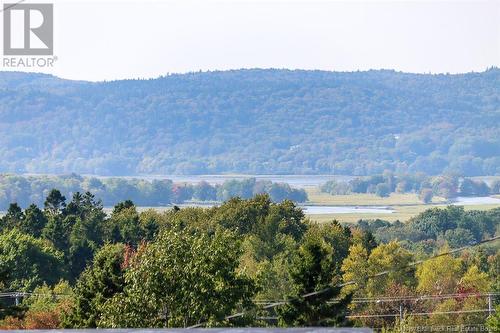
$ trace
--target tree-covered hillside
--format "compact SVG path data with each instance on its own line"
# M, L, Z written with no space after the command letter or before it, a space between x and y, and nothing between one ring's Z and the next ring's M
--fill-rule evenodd
M469 176L500 174L500 69L491 69L485 72L456 75L427 75L380 71L342 73L316 71L265 70L243 70L172 75L150 80L128 80L96 83L64 80L45 75L7 72L0 72L0 172L56 173L71 172L111 175L129 175L142 173L173 174L220 173L224 172L289 174L330 173L359 175L381 173L387 169L402 173L420 171L430 174L454 172Z

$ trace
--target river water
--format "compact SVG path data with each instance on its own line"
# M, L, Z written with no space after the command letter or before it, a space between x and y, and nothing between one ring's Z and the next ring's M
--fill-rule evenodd
M303 209L305 214L309 215L332 214L349 214L353 213L366 214L389 214L395 212L388 207L380 206L358 206L344 206L302 205L297 205ZM206 208L215 206L212 204L200 204L194 203L192 204L187 204L177 205L180 207L206 207Z
M187 176L173 175L153 175L141 176L126 177L122 178L137 178L151 181L155 179L169 179L175 182L197 183L205 181L213 185L217 184L221 184L228 180L234 179L239 180L254 178L258 180L268 180L274 182L279 182L286 183L295 188L314 187L319 186L330 180L335 180L339 182L346 182L356 177L353 176L333 175L191 175ZM307 205L301 205L307 215L332 214L389 214L395 211L389 207L379 206L329 206ZM451 200L451 204L456 205L473 205L500 204L500 199L492 197L458 197ZM210 207L210 205L200 204L184 204L180 207L193 206ZM161 210L169 209L172 207L150 207ZM112 207L106 207L106 210L112 210ZM6 213L0 211L0 217ZM140 207L142 211L148 207ZM106 177L97 177L100 178L108 178Z
M365 206L361 207L349 206L310 206L306 205L300 207L304 209L304 213L308 215L331 214L350 214L354 213L363 214L389 214L395 211L387 207L369 207Z
M452 204L455 205L477 205L496 204L500 204L500 200L499 198L491 197L459 197L452 199Z

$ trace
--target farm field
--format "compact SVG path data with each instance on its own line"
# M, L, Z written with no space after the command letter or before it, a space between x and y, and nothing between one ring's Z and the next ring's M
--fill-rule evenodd
M476 177L471 177L471 179L476 180L483 181L489 184L494 183L492 182L500 180L500 176L474 176Z
M341 222L350 223L354 223L361 219L383 219L392 222L398 220L403 222L420 213L432 207L446 205L447 200L439 197L434 197L431 204L423 204L418 198L416 194L392 194L386 198L382 198L372 194L331 195L326 193L321 193L318 188L306 188L309 199L308 205L335 206L377 206L392 207L393 213L362 213L358 212L354 213L338 214L323 214L307 215L311 220L319 222L327 222L335 219ZM500 204L483 204L479 205L464 205L465 210L487 210L500 207ZM500 198L498 195L492 197Z
M383 198L373 194L358 193L346 195L332 195L327 193L323 193L316 187L308 187L310 188L305 188L309 199L308 204L323 205L363 206L371 206L375 205L379 206L396 205L422 205L422 201L418 199L418 195L411 193L402 194L392 193L389 197ZM435 204L443 204L447 202L446 199L439 197L434 197L432 203Z
M308 202L301 206L307 209L313 207L323 207L327 208L336 207L341 207L358 208L361 210L351 213L338 213L316 214L306 214L311 220L319 222L327 222L335 219L341 222L350 223L354 223L361 219L382 219L393 222L397 220L404 222L427 209L434 207L444 207L449 202L444 198L438 197L434 197L431 204L424 204L419 200L417 195L409 193L405 194L399 194L393 193L388 197L384 198L371 194L329 195L331 194L323 193L316 187L307 187L305 188L309 198ZM465 210L487 210L500 207L500 204L480 204L470 205L464 204ZM150 209L162 212L171 209L172 206L159 207L143 206L138 206L137 209L141 212ZM219 203L215 202L209 204L201 202L199 203L188 203L177 206L184 207L195 206L208 207ZM374 207L384 207L391 208L384 212L363 212L361 208L371 208ZM113 207L105 207L106 213L111 213ZM500 199L500 194L492 197Z
M309 215L308 217L312 220L320 223L335 220L346 223L354 223L361 219L383 219L392 222L398 220L404 222L416 215L428 209L433 207L433 205L429 205L419 204L421 205L402 206L394 207L394 213L381 214L371 213L365 214L361 213L343 214L327 214ZM464 205L465 210L488 210L500 207L500 205Z

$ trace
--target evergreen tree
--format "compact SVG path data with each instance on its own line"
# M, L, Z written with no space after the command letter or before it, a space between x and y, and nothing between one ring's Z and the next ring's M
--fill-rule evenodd
M71 328L95 328L100 318L103 304L117 293L122 292L124 285L124 262L127 249L123 244L114 244L112 245L106 245L97 252L90 266L85 269L79 278L74 289L75 297L74 305L64 320L64 326Z
M40 237L44 228L47 223L47 219L42 210L38 208L35 204L31 204L25 211L25 218L21 226L22 231L35 237Z
M7 229L11 229L16 227L20 227L25 218L25 216L21 209L17 203L11 203L5 215L1 220L0 230Z
M287 304L277 309L281 326L339 326L346 325L347 307L350 301L351 295L341 296L341 287L334 287L341 282L341 276L337 275L339 262L335 260L336 249L319 234L315 232L307 232L290 269L294 293L287 298ZM303 296L315 292L319 293L309 296ZM337 302L328 302L338 298Z
M66 197L62 195L60 191L56 189L52 189L47 196L45 201L44 203L45 211L50 215L54 215L52 216L58 215L61 213L66 206L65 200L66 202Z

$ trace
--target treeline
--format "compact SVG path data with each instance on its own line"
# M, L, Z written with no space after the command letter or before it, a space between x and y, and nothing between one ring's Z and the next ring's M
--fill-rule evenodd
M390 172L386 172L383 174L366 177L359 177L346 182L329 181L321 186L321 191L334 195L344 195L354 193L373 193L382 197L386 197L393 193L415 193L419 194L420 199L426 203L431 202L434 195L448 199L460 196L487 196L493 194L500 194L500 180L496 180L489 185L485 181L450 175L431 177L421 173L396 175Z
M6 210L10 203L16 202L22 207L26 207L33 203L39 206L43 205L43 199L51 189L56 188L60 189L61 193L67 197L71 197L74 192L91 192L106 206L113 206L121 201L130 200L140 206L163 206L175 203L182 203L186 201L224 201L234 197L247 199L262 193L267 193L273 201L279 202L287 199L297 202L307 202L307 195L304 190L291 188L287 183L279 183L251 178L242 180L229 180L220 185L213 185L203 182L197 184L181 183L173 183L170 179L149 181L139 179L83 177L75 174L56 176L23 176L4 174L0 174L0 210Z
M75 193L69 202L58 190L51 190L45 200L43 209L33 205L23 210L13 203L0 223L0 291L32 291L18 306L12 300L0 299L0 328L65 328L186 327L202 323L206 326L343 326L358 325L396 329L410 325L463 325L469 327L484 323L487 314L473 311L487 307L487 300L476 297L479 293L499 292L500 251L495 244L463 251L457 256L445 255L416 266L410 265L413 261L449 249L448 239L438 237L449 230L468 228L466 222L455 222L462 219L481 226L473 240L482 240L498 234L499 209L477 218L481 212L464 212L460 208L432 209L416 217L411 223L416 230L422 230L427 238L410 238L401 244L394 239L381 238L371 222L348 227L334 221L322 224L311 223L291 200L273 204L268 195L258 195L250 199L232 198L216 208L175 208L162 212L150 210L139 213L132 201L124 201L115 206L110 216L104 214L102 204L90 193ZM353 302L353 297L379 297L460 294L460 298L417 302L404 301L403 307L407 312L444 311L465 311L456 316L409 317L398 323L393 316L372 316L389 312L399 312L399 303ZM265 301L290 300L267 311L258 305ZM245 315L227 320L224 316L243 311ZM498 312L488 320L494 329ZM300 296L315 291L323 291L305 298ZM413 241L429 245L410 247ZM354 313L362 316L348 319ZM341 287L325 288L344 283ZM375 274L390 270L390 274Z
M71 172L112 176L144 174L213 174L228 173L251 174L338 174L359 176L378 174L388 170L399 173L423 172L432 175L454 172L468 176L500 175L500 124L498 89L500 69L494 67L484 72L452 75L411 74L387 70L348 72L261 69L205 72L171 75L149 80L119 80L111 82L89 82L65 80L44 74L0 72L0 172L61 174Z
M401 241L413 251L431 253L446 244L452 247L456 248L472 244L480 241L486 238L490 238L500 231L500 208L496 208L489 210L475 210L465 211L462 206L449 206L445 208L431 208L417 215L404 223L397 221L393 223L380 219L370 220L361 220L357 222L357 227L363 230L373 233L377 241L388 242L395 239Z

